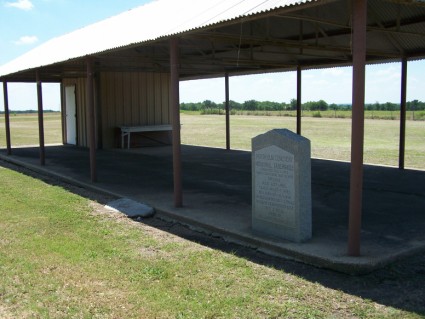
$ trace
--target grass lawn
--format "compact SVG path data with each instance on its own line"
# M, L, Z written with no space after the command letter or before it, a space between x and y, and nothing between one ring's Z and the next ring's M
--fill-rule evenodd
M312 157L326 158L349 161L351 150L351 119L320 118L302 117L302 134L311 140L312 152ZM366 163L380 164L398 166L399 129L399 122L394 120L377 120L367 119L365 123L365 148L364 159ZM231 117L230 129L231 133L231 148L251 150L251 138L274 128L285 128L296 131L296 119L292 117L258 116L239 115ZM217 147L225 147L225 117L221 115L204 115L182 114L181 120L182 124L182 142L186 144L203 145ZM406 138L406 156L405 163L406 167L425 169L425 125L423 121L407 121Z
M420 283L421 277L399 279L393 284L395 269L389 270L378 280L374 277L356 278L282 260L279 265L293 264L294 271L305 269L305 278L287 271L251 261L223 251L209 248L148 226L124 218L117 214L105 213L103 207L65 189L0 166L0 319L17 318L422 318L417 312L398 309L361 297L362 291L367 294L379 289L377 296L388 294L388 289L399 295L395 299L404 309L408 309L406 302L419 298L422 290L409 289L410 297L402 288L410 282ZM354 295L334 287L341 286L349 290L356 286L359 290Z
M350 161L351 119L341 118L324 118L302 117L302 134L311 140L313 157ZM365 124L365 148L364 161L368 163L398 166L399 120L378 120L366 119ZM216 147L225 147L225 117L221 115L202 115L186 112L181 114L182 132L182 144L200 145ZM251 138L274 128L286 128L296 131L296 121L295 117L234 115L231 118L231 148L251 150ZM425 121L407 121L406 137L406 153L405 166L409 168L425 169ZM36 114L11 115L11 132L12 146L27 145L38 145L38 127ZM62 143L60 113L49 113L44 115L45 139L45 144ZM4 118L0 116L0 147L4 147L5 141Z
M38 124L38 116L35 112L30 114L10 114L11 140L12 146L32 145L36 145L39 143ZM45 113L43 119L45 135L45 144L49 144L62 143L61 123L60 114L59 112L55 113ZM4 115L0 116L0 147L4 147L5 143Z
M270 264L271 257L262 257L268 262L257 262L256 258L243 258L238 254L223 250L210 248L146 225L129 220L118 214L106 213L103 206L73 193L62 187L53 185L6 168L5 163L0 164L0 319L21 318L421 318L425 311L423 305L425 295L424 262L422 256L416 266L392 266L370 275L357 278L283 260ZM303 118L303 133L312 140L313 156L349 159L350 119ZM398 128L396 121L375 120L366 122L366 161L396 165ZM184 143L224 147L224 116L203 116L182 114L182 135ZM232 148L249 149L251 137L277 127L295 128L295 118L259 116L232 116ZM12 145L38 144L37 115L17 115L11 117ZM407 165L424 169L424 153L425 129L423 123L408 121ZM45 116L46 143L61 143L60 114L49 114ZM0 119L0 146L4 145L4 121ZM169 229L178 227L173 224L162 228Z

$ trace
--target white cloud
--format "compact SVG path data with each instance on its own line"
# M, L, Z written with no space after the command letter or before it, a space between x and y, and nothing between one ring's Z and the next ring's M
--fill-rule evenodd
M258 84L262 85L263 84L270 84L274 83L274 80L272 78L264 77L266 78L262 78L258 79Z
M303 81L305 79L315 79L316 77L316 75L311 73L308 72L310 71L305 71L303 72L302 73L302 77Z
M331 68L322 70L322 75L327 76L325 75L336 76L341 76L346 75L346 69L348 68L343 68L339 67L341 68Z
M30 0L18 0L14 2L6 2L5 5L7 7L14 7L23 10L29 10L33 9L34 6Z
M329 86L332 83L327 80L323 78L320 78L313 81L310 81L311 84L315 86L321 86L322 88L325 87Z
M19 38L19 40L13 42L17 45L28 45L33 44L39 41L37 36L23 36Z
M368 66L367 71L370 75L371 77L382 78L396 78L400 77L400 64L391 63L391 64L378 65L374 65Z

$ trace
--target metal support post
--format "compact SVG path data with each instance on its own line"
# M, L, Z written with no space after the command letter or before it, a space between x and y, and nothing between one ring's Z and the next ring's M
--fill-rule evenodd
M301 68L298 64L297 69L297 124L296 128L298 136L299 135L301 135L301 115L302 109L301 111L302 105L301 97L302 89L302 77Z
M7 151L7 155L11 155L12 154L11 145L10 124L10 116L9 111L8 96L8 92L7 83L4 79L3 84L4 104L5 127L6 131L6 141Z
M45 165L45 152L44 131L43 110L42 88L42 85L40 77L40 73L37 69L36 74L36 79L37 95L38 115L39 133L39 137L40 159L40 165L43 166Z
M173 161L174 192L174 203L175 207L183 207L182 184L182 175L181 152L180 122L179 88L179 42L178 38L174 37L170 39L170 105L172 109L172 126L173 130L172 135Z
M226 149L229 150L230 150L230 113L229 86L229 76L227 72L225 75L225 106L226 126Z
M86 60L87 68L86 96L87 120L88 139L90 156L90 165L91 181L96 183L97 179L96 158L96 146L95 123L94 96L94 82L93 60L91 57L87 57L87 62Z
M363 172L364 131L364 111L365 87L366 40L367 8L367 0L357 0L352 2L353 6L353 79L352 104L352 126L351 149L350 195L349 212L348 249L348 256L360 256L360 243L362 204Z
M405 165L405 146L406 132L405 134L406 128L406 106L407 84L407 59L403 58L402 62L401 79L401 92L400 115L400 131L399 154L399 169L404 169Z

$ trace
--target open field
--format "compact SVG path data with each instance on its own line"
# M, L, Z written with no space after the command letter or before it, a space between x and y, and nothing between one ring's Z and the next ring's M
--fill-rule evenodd
M92 198L104 204L109 198L39 176L30 177L16 171L16 167L0 162L0 292L0 319L21 318L421 318L425 313L423 301L425 296L424 256L420 256L403 263L398 263L369 275L354 277L268 256L200 234L195 233L177 224L149 218L140 223L128 219L119 214L107 212L101 205L86 198Z
M191 231L179 224L155 219L144 220L140 223L106 211L102 204L112 199L41 176L30 177L35 173L0 162L0 311L0 319L23 318L425 318L425 255L421 254L368 275L356 277L337 273L269 256ZM303 133L312 140L314 156L328 157L349 156L350 121L346 119L303 118ZM224 116L182 115L182 134L184 143L224 147ZM366 122L366 153L373 160L396 161L398 128L396 121L374 121ZM295 128L295 118L271 117L232 116L232 147L250 149L250 137L277 127ZM17 115L12 117L12 141L15 145L36 144L38 137L36 116ZM417 152L417 166L424 168L424 131L423 122L408 121L408 165L413 162L410 154ZM46 133L51 137L47 143L60 143L60 116L49 114L46 118ZM0 146L4 146L4 122L0 122Z
M340 118L324 118L302 117L302 134L312 141L312 157L326 158L349 161L350 157L351 120ZM365 123L365 162L368 163L398 166L399 122L392 120L374 120L368 119ZM182 143L186 144L201 145L217 147L225 147L225 117L221 115L199 115L182 113L181 117L182 129ZM268 130L276 128L287 128L295 131L296 119L292 117L231 115L231 148L250 150L251 138ZM407 121L406 157L405 166L412 168L425 169L425 121ZM38 143L38 135L37 114L11 116L11 125L12 145L33 145ZM45 114L45 143L61 143L60 113ZM4 118L0 116L0 146L4 147L5 143Z
M311 140L313 157L350 161L351 129L351 119L316 118L304 117L302 121L302 134ZM371 163L398 166L399 121L383 120L365 120L365 163ZM182 143L197 145L204 145L216 147L225 147L225 117L221 115L192 115L182 114ZM292 117L250 116L241 116L231 116L231 147L235 149L244 149L249 150L251 146L251 138L274 128L285 128L296 131L296 119ZM420 121L408 121L406 132L406 167L425 169L425 123Z
M296 111L294 110L275 111L257 110L231 110L231 115L267 116L296 117ZM328 110L320 111L302 110L302 117L346 118L351 118L352 113L351 110ZM366 110L364 115L366 119L375 119L396 120L400 120L400 111L395 111L379 110L381 111ZM417 120L421 121L425 120L425 111L406 111L406 120ZM204 114L215 114L220 115L224 114L224 109L208 109L201 111L181 111L187 114L197 115Z
M11 138L12 146L27 145L36 145L39 143L38 126L38 117L36 113L30 114L10 114ZM44 113L45 143L48 144L62 143L60 112L56 113ZM6 145L4 123L4 114L0 118L0 147Z

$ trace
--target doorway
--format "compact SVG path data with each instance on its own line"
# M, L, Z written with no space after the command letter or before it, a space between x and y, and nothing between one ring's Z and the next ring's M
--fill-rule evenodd
M65 94L66 116L66 144L77 145L77 125L76 102L76 92L75 85L70 86L65 86Z

